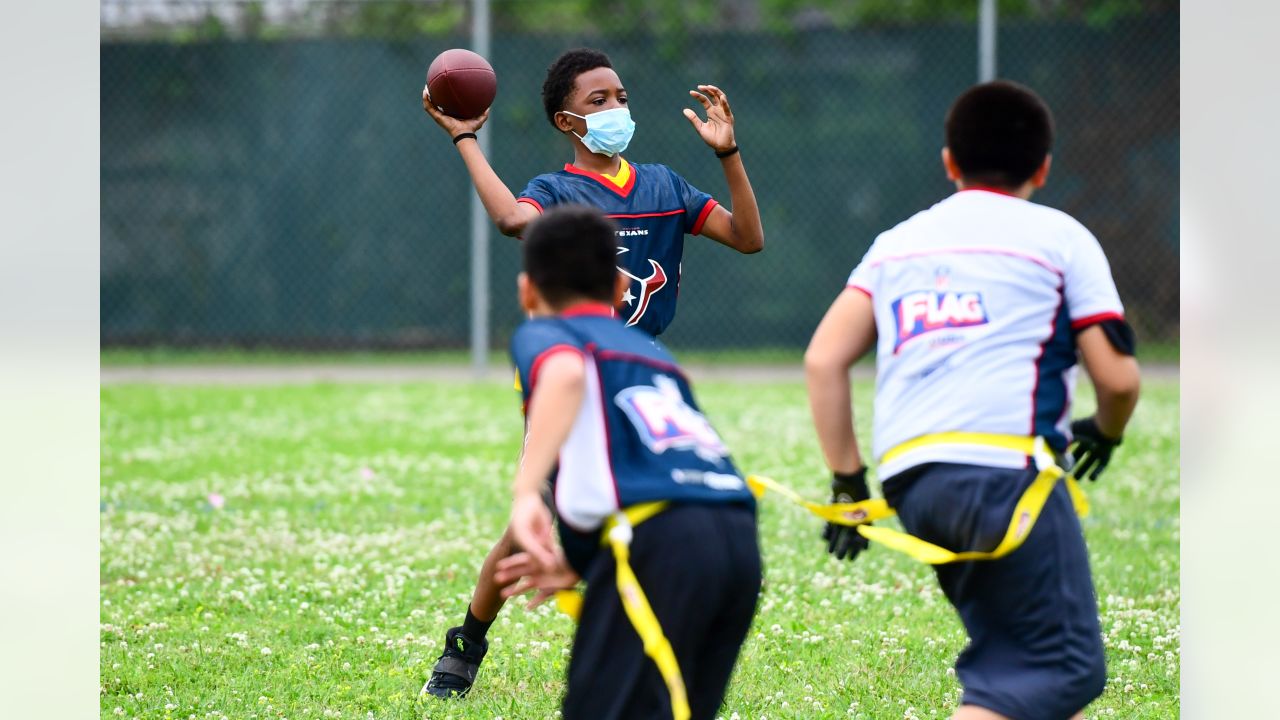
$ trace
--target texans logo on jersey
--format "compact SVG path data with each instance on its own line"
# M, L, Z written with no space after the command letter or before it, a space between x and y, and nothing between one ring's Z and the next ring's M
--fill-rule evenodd
M647 277L641 278L621 266L616 267L620 272L632 281L622 296L623 306L619 306L619 315L627 316L626 325L631 326L635 325L647 311L652 295L664 287L667 282L667 275L659 263L651 258L647 260L651 267L651 272ZM618 255L629 252L628 248L618 246Z
M702 459L719 464L729 453L721 439L705 417L686 402L675 379L660 374L654 376L654 386L637 385L627 388L617 394L614 401L629 417L645 445L657 455L672 449L691 450Z
M913 292L893 301L892 307L897 327L894 350L895 354L904 343L928 333L946 328L962 328L987 324L988 318L981 293L936 290Z

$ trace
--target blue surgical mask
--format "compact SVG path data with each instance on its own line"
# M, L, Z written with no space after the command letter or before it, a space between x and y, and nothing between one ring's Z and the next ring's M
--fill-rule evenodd
M585 135L575 134L591 152L611 157L625 150L633 136L636 124L631 118L628 107L622 107L601 111L584 116L565 111L565 113L585 120L588 129Z

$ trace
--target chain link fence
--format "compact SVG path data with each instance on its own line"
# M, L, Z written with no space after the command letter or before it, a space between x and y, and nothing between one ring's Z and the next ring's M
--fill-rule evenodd
M419 107L425 69L440 50L469 45L468 4L457 1L202 3L105 1L101 9L101 333L103 345L244 346L327 348L462 348L469 344L470 185L454 147ZM627 156L638 162L663 162L724 202L729 196L719 164L680 114L694 85L711 82L725 89L736 110L738 139L761 209L767 239L764 253L745 257L702 237L687 238L677 318L664 338L674 348L801 347L875 235L951 192L939 165L943 116L953 98L976 80L976 2L946 3L935 17L895 17L879 3L810 3L758 0L645 3L595 0L495 0L491 60L500 82L489 124L492 165L513 191L571 159L571 149L543 116L539 94L546 66L564 49L587 44L608 51L630 95L637 131ZM1094 231L1106 249L1131 320L1146 340L1175 341L1178 335L1179 27L1176 3L1001 2L998 76L1026 83L1045 96L1058 121L1053 174L1036 201L1065 210ZM513 295L519 243L491 231L491 346L502 347L521 317Z

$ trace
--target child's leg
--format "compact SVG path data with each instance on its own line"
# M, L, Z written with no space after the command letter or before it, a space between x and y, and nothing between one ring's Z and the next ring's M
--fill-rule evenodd
M957 676L965 690L956 718L1007 717L1023 720L1067 720L1100 694L1105 684L1104 656L1084 539L1065 487L1059 484L1046 503L1035 526L1021 548L1001 559L936 566L936 572L942 589L959 614L971 640L956 662ZM1034 471L1005 470L939 463L904 478L910 482L905 490L889 489L905 529L923 538L955 550L988 550L996 544L1008 526L1015 503L1034 476Z
M672 507L636 528L631 548L631 565L666 636L671 643L681 669L694 720L715 719L741 645L750 625L760 587L760 561L753 513L746 508L687 505ZM568 687L563 708L563 720L612 720L671 717L670 694L652 659L645 655L640 639L628 619L616 591L615 562L606 549L593 564L587 580L587 592L569 666Z
M466 696L474 682L478 668L487 652L487 632L505 602L500 592L501 588L494 579L497 562L513 554L514 546L509 528L488 554L482 564L472 598L461 626L450 628L446 634L444 649L421 692L441 698Z
M497 563L514 553L514 544L508 527L483 561L469 607L469 613L485 625L477 640L483 639L488 627L496 618L505 603L505 599L501 595L501 588L494 579Z
M708 602L707 613L701 617L699 639L685 647L680 662L688 689L692 718L715 718L720 708L735 664L754 617L762 578L762 569L754 514L746 512L719 512L709 522L714 532L727 540L723 547L726 561L720 572L704 580L703 596Z
M665 688L656 670L649 672L652 661L644 654L643 647L625 612L616 589L615 561L610 551L604 548L592 562L589 572L584 576L586 590L567 670L566 692L562 705L562 720L617 720L628 717L671 717L671 711ZM643 591L649 596L652 588L636 568ZM632 563L635 570L635 553L641 541L632 543ZM637 536L644 535L638 527Z

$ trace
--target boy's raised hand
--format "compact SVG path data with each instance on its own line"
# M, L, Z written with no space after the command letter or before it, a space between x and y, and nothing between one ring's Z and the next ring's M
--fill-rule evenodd
M734 118L726 96L718 87L711 85L697 85L698 91L690 90L690 95L704 106L707 116L706 121L700 120L696 112L687 108L682 112L703 140L718 153L733 150L736 144L734 133Z
M424 111L440 126L449 134L450 138L455 138L460 134L477 132L485 123L489 115L489 109L476 118L466 119L458 119L445 114L435 105L431 101L427 86L423 85L422 98Z

